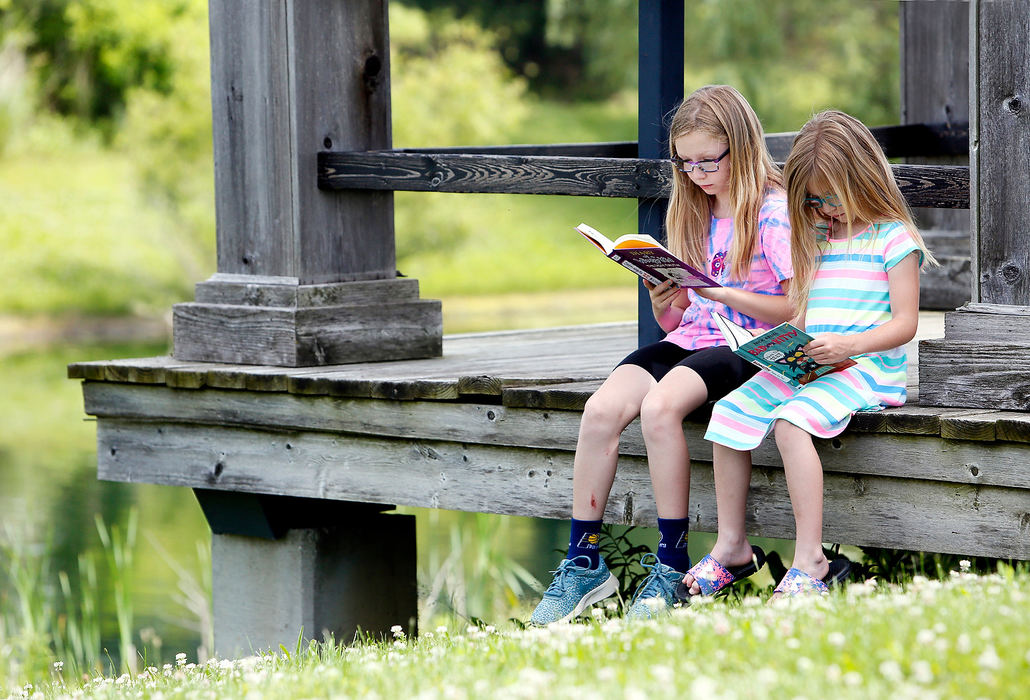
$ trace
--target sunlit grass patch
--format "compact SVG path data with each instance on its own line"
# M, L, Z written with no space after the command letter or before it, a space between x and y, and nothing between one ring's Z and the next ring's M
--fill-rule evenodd
M832 595L771 604L759 596L733 603L721 599L675 610L658 621L631 622L602 615L585 623L538 628L474 626L455 634L444 628L426 630L416 639L409 639L400 627L394 627L392 638L341 645L321 643L238 660L214 660L198 666L184 657L162 668L152 667L133 677L102 677L80 684L58 678L43 696L120 697L533 697L647 697L657 694L734 698L824 697L863 698L1019 697L1030 669L1030 574L1004 567L996 574L985 576L955 573L942 582L918 577L903 587L860 582Z

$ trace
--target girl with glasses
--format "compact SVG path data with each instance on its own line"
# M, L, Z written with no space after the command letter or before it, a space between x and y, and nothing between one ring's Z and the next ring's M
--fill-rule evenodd
M801 312L793 322L815 337L804 349L817 362L830 365L852 357L856 365L821 376L797 389L764 370L716 403L705 438L712 441L718 514L718 537L712 552L684 577L684 587L693 595L714 593L733 580L733 566L746 562L752 554L745 532L745 507L751 471L750 452L772 431L784 465L785 478L796 522L796 542L792 565L773 595L823 592L849 574L847 559L828 560L822 547L823 479L821 464L812 437L831 438L844 430L854 412L903 405L906 399L906 354L903 346L915 336L918 319L919 269L935 262L916 228L884 154L868 129L858 119L834 110L814 116L798 133L784 167L790 215L792 262L795 275L788 297Z
M674 602L674 590L691 564L687 550L690 463L683 427L684 417L706 407L754 374L756 368L729 350L711 315L716 311L750 329L769 329L792 315L785 291L791 275L788 216L781 176L766 148L762 126L748 102L730 86L705 86L687 97L675 113L670 128L670 155L674 163L672 189L665 225L670 249L689 264L706 272L723 286L690 290L673 287L670 282L648 287L655 317L667 336L660 342L640 348L622 361L585 405L574 462L572 522L569 549L531 620L536 625L571 619L596 602L614 594L618 586L598 552L603 517L616 471L620 435L630 422L640 416L657 508L659 536L656 552L644 555L643 565L651 571L633 596L628 615L649 618L653 611Z

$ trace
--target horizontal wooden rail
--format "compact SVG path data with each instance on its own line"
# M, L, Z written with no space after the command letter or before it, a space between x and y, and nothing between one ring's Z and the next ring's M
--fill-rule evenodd
M913 124L873 127L871 131L884 150L888 158L968 155L968 122L948 124ZM618 141L612 142L445 147L439 148L413 148L395 149L399 152L431 154L437 153L456 154L561 156L610 158L635 158L639 155L637 141ZM797 132L779 132L766 134L766 143L775 160L785 161Z
M669 161L651 159L502 155L431 152L368 151L364 152L325 152L318 153L318 187L328 190L355 189L370 190L514 194L538 194L638 198L660 198L667 196L672 170ZM969 208L969 168L961 166L893 165L893 169L902 191L912 207Z

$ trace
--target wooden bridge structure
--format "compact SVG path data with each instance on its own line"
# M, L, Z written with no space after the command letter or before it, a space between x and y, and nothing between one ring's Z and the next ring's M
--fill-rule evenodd
M210 0L218 255L217 274L197 285L195 301L175 306L172 356L71 364L68 376L84 380L85 411L97 417L99 477L193 488L212 529L216 650L222 656L331 632L345 640L359 627L374 634L414 621L417 609L413 517L387 513L395 504L555 518L570 515L573 454L582 404L623 354L658 335L643 297L639 323L443 337L440 302L420 299L417 281L395 276L392 191L496 192L637 198L641 230L659 233L669 172L663 118L683 96L683 2L640 0L639 142L454 149L390 149L390 73L386 0L289 0L283 3ZM826 537L849 544L1030 559L1030 379L1025 350L1030 339L1030 249L1023 224L1030 209L1030 0L902 3L903 124L878 131L887 153L910 161L893 167L911 204L929 208L928 238L968 241L968 252L951 243L939 284L941 304L970 302L945 315L944 338L922 340L911 378L914 399L905 407L857 416L844 435L818 443L826 471ZM756 451L747 525L755 536L793 537L793 522L779 457L771 443ZM606 516L613 522L653 525L655 516L640 428L634 423L624 435L619 473ZM702 424L683 426L693 447L691 517L696 530L715 530L714 492ZM769 144L782 159L791 137L773 134Z

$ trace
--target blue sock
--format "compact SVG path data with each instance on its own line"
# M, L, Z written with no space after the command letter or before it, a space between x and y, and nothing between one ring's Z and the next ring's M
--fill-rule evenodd
M659 540L657 551L657 556L660 562L684 574L691 566L688 549L689 518L666 519L658 518Z
M587 557L590 561L590 568L597 569L600 563L599 542L602 520L583 520L571 519L570 543L567 558L571 560L581 557ZM576 565L581 565L583 560L579 560Z

